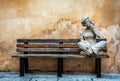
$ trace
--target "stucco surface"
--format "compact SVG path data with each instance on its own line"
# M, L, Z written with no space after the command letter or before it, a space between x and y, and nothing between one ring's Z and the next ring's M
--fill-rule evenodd
M93 19L96 23L97 28L99 29L101 33L103 38L107 38L108 46L107 44L108 51L108 55L111 57L107 59L102 59L102 72L106 72L119 73L120 71L120 14L119 16L120 8L120 0L0 0L0 70L3 71L19 71L19 59L15 59L11 58L12 54L16 54L16 39L21 38L31 38L31 39L35 38L39 39L40 38L79 38L80 36L80 32L83 31L84 27L82 27L80 21L83 16L88 16ZM93 64L94 59L64 59L64 70L67 71L93 72L94 71ZM49 71L56 71L56 59L46 58L37 58L35 59L29 58L30 63L28 67L32 70Z

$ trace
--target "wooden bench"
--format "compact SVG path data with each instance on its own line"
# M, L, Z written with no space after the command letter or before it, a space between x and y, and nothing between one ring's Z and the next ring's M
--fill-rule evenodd
M27 73L28 73L28 57L42 57L40 58L46 57L55 58L59 59L57 61L57 70L58 68L57 75L59 77L61 77L63 72L64 72L63 67L63 58L91 58L95 59L95 72L97 75L97 77L101 77L101 58L108 58L109 56L105 54L104 55L94 56L80 55L81 48L80 50L77 44L80 40L78 39L17 39L17 52L20 52L17 54L12 56L15 57L19 57L20 59L20 76L24 76L24 72ZM107 52L107 48L106 47L101 50L102 51ZM107 40L105 39L97 39L97 43L98 42L102 40Z

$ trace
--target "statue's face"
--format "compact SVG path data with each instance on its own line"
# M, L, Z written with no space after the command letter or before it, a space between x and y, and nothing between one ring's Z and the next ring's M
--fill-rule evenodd
M91 24L90 19L86 19L85 22L86 22L86 26L89 26L87 27L91 26Z
M82 22L82 26L86 26L86 22Z
M82 26L87 26L87 27L91 25L90 20L91 19L86 19L83 23L82 21Z

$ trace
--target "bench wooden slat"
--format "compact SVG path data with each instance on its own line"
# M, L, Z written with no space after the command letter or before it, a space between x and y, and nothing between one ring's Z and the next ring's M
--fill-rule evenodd
M85 57L85 55L73 54L16 54L18 55L13 55L13 57L24 57L22 58L31 57L44 57L48 58L46 57L57 58L87 58L91 57L96 58L108 58L109 57L106 53L105 55L93 56L86 55Z
M72 52L56 52L50 51L52 52L28 52L28 54L56 54L60 53L65 54L69 54L73 53L74 54L79 54L80 52L79 51L77 52L78 51ZM24 52L19 52L22 53Z
M77 43L63 43L62 45L55 43L51 43L53 44L49 43L39 44L31 43L33 44L29 43L31 44L25 44L21 43L23 44L19 43L18 42L17 47L25 48L23 47L32 48L60 48L58 47L67 48L79 48ZM106 48L105 46L104 48Z
M17 43L22 43L26 42L33 43L57 43L61 42L68 43L76 43L80 41L80 39L17 39ZM98 42L102 40L107 40L105 39L97 39L96 41Z
M17 43L22 43L26 42L35 43L59 43L60 42L69 43L72 42L70 43L75 43L81 40L79 39L17 39Z
M78 48L60 48L62 49L56 48L17 48L17 51L20 52L80 52L82 50ZM106 50L107 49L102 49L100 50L105 52Z
M45 44L41 43L43 44L39 43L40 44L36 43L38 44L32 43L33 44L29 43L31 44L25 44L21 43L23 44L19 43L18 42L17 47L22 47L35 48L57 48L61 47L68 48L78 48L78 47L77 43L65 43L60 46L60 44L58 43L43 43Z
M63 49L55 48L17 48L17 51L20 52L80 52L80 49L78 48L61 48Z

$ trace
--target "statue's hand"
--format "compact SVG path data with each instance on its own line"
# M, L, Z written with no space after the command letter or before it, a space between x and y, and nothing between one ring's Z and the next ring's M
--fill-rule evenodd
M95 29L95 25L91 25L91 28L92 30Z
M91 28L94 34L99 38L101 38L101 36L99 30L94 26L91 27Z

